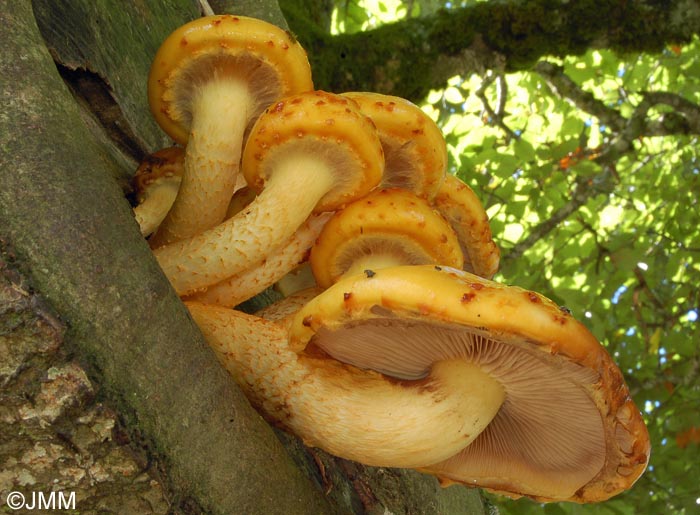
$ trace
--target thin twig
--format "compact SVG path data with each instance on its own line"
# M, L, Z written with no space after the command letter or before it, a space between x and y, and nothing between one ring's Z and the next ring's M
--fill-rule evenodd
M210 16L215 15L215 13L208 1L209 0L197 0L202 16Z
M506 100L504 91L505 83L502 79L502 75L488 71L480 86L475 92L478 98L481 100L485 110L489 116L490 120L502 129L507 135L508 139L519 139L520 136L509 127L505 123L503 119L505 113L504 109ZM497 84L499 86L498 107L498 111L494 110L486 96L486 91L490 85L494 83L500 76L501 78Z

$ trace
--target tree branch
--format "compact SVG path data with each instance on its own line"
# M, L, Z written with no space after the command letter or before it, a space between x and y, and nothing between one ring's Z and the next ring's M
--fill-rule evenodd
M545 81L554 94L570 103L579 109L590 114L615 131L622 130L626 124L624 117L616 110L606 105L592 94L584 90L564 73L564 67L545 61L539 61L533 68L534 72L538 73Z
M368 90L398 95L413 100L422 99L429 90L442 87L448 77L460 74L482 73L487 69L527 70L545 55L564 56L579 55L592 48L607 48L624 53L659 52L668 43L688 43L700 30L700 9L688 9L688 2L684 0L665 2L622 2L615 0L596 2L554 2L543 0L524 2L515 1L474 3L467 7L439 11L426 17L408 19L364 32L331 36L312 22L303 2L288 0L281 3L289 24L307 50L315 73L316 87L333 91Z
M1 1L0 16L8 47L0 56L0 75L14 79L4 82L2 115L0 119L0 220L0 237L11 247L36 288L69 327L66 339L121 414L143 435L154 455L165 465L174 484L174 490L211 513L273 513L283 506L291 513L329 513L333 511L307 478L300 472L271 431L223 371L162 273L136 226L129 206L109 171L115 166L103 144L86 128L76 103L60 78L36 26L29 0L17 2ZM150 30L158 30L160 20L144 19Z
M518 259L539 240L545 237L563 221L585 204L595 195L612 191L617 174L614 165L624 155L633 150L634 142L642 137L675 135L680 134L700 134L700 107L680 96L669 92L643 92L641 101L629 118L625 118L616 110L607 106L593 95L582 88L563 73L563 68L545 61L541 61L534 66L533 70L541 75L555 94L570 102L578 108L596 117L604 124L609 126L617 134L593 160L603 167L603 171L592 179L577 176L570 200L547 219L532 228L527 237L518 243L504 255L503 260ZM665 105L675 110L662 114L655 120L648 120L649 110L657 105Z
M539 241L544 238L562 222L584 205L594 196L601 193L610 191L614 185L612 172L606 167L603 172L594 180L588 177L579 176L575 178L570 200L548 218L544 220L531 229L527 237L503 254L502 261L517 260L530 248Z
M633 142L643 137L664 136L683 134L700 134L700 107L678 95L667 92L644 92L641 102L637 106L630 117L625 122L625 126L597 157L595 161L602 164L612 164L633 149ZM650 109L659 104L668 106L677 110L660 115L658 119L649 121L647 117Z

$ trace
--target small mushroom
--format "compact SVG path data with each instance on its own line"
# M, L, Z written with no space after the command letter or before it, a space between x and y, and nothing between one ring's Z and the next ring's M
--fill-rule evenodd
M433 201L433 206L450 224L457 235L465 258L463 269L471 273L490 279L498 270L500 258L500 250L493 240L488 217L479 199L470 187L454 175L447 175Z
M527 496L543 501L598 502L629 488L645 470L649 456L649 436L640 413L633 402L620 370L594 336L580 323L554 303L539 294L516 287L505 286L457 269L422 265L387 268L375 272L371 279L358 274L343 279L307 303L294 317L289 330L290 349L305 355L324 356L401 380L420 381L441 361L465 360L503 386L506 398L493 420L475 440L450 459L420 469L440 477L443 481L483 487L512 496Z
M142 235L147 236L154 232L159 226L169 211L177 195L183 171L184 161L184 148L177 146L162 149L147 156L140 164L132 180L138 204L132 209Z
M438 264L461 268L464 260L458 240L450 225L423 199L404 189L393 188L377 190L336 212L323 228L311 250L309 261L317 284L323 288L327 288L342 276L396 265Z
M305 51L289 33L265 21L239 16L219 15L199 18L175 30L162 44L153 60L148 83L149 101L153 115L164 131L177 142L186 146L185 170L180 190L171 210L158 232L152 239L153 246L159 246L192 236L221 222L224 218L238 175L244 133L249 124L271 103L284 96L312 89L311 72Z
M300 356L288 349L286 329L276 323L219 306L187 302L187 307L220 361L242 388L253 405L270 421L296 434L308 445L321 448L338 456L370 465L393 467L416 467L436 462L457 452L475 438L494 416L503 399L503 388L469 363L460 360L446 361L435 366L427 377L417 381L398 381L331 360L310 356Z
M416 105L405 99L394 96L371 92L348 92L342 94L356 101L359 105L362 112L371 118L376 125L385 154L385 172L380 187L385 188L401 188L409 190L418 196L430 200L435 196L445 176L447 165L447 148L442 132L432 119Z
M312 91L285 98L271 106L259 117L250 134L244 151L242 164L247 183L261 193L241 212L217 226L196 236L154 250L155 257L179 295L186 295L207 287L249 268L285 243L313 212L331 211L367 194L380 181L383 169L383 153L376 131L370 120L359 111L352 100L325 92Z

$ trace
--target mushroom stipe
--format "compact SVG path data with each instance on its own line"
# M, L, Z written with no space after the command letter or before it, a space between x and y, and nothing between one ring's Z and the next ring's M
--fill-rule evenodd
M501 385L467 362L460 360L446 361L436 365L425 380L399 381L332 360L296 355L288 347L286 330L276 323L222 307L187 302L189 310L221 362L243 389L254 406L270 421L295 433L308 445L319 447L337 456L375 466L398 467L417 467L448 458L476 438L497 412L503 400L504 391Z

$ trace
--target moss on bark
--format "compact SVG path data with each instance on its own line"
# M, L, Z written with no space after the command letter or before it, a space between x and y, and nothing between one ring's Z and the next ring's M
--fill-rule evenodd
M284 0L281 4L290 26L308 50L317 87L334 91L367 90L393 94L414 100L421 100L431 88L441 88L448 78L456 74L466 75L492 68L510 71L528 69L542 57L578 55L591 48L608 48L622 53L637 52L658 52L668 44L688 42L700 32L700 9L695 1L677 0L670 2L621 2L617 0L570 2L548 0L471 3L468 7L439 11L429 16L404 20L362 32L332 36L318 26L304 7L305 1Z

